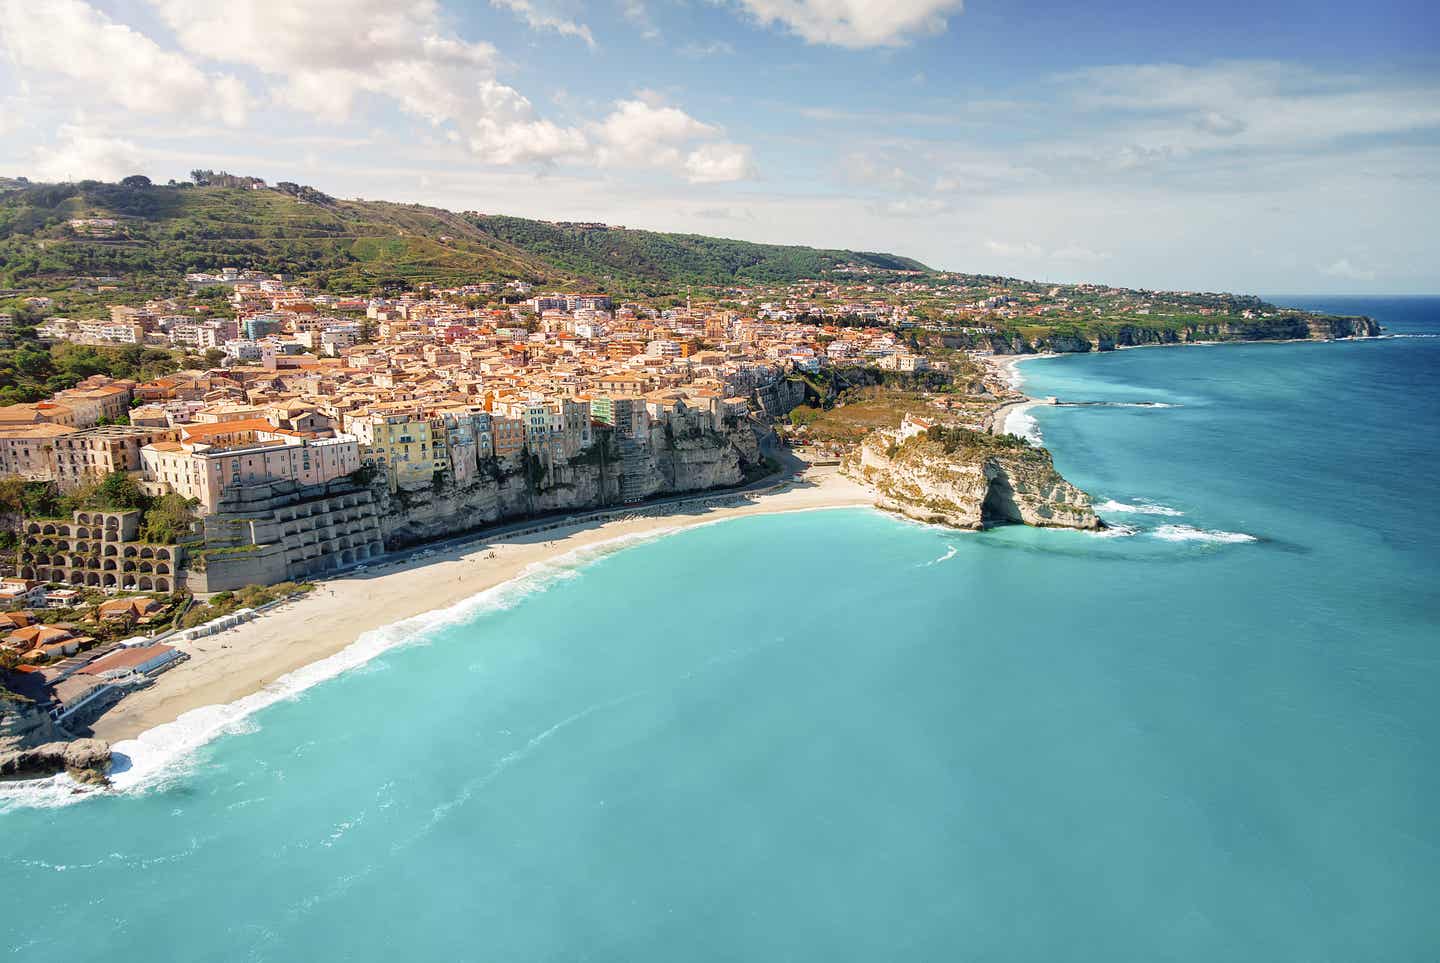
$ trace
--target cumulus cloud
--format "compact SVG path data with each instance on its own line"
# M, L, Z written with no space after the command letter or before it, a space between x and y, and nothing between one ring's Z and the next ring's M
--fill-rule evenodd
M140 171L143 156L138 146L127 140L110 136L79 125L65 125L60 128L55 144L39 148L33 153L32 168L35 177L43 181L65 181L91 179L112 181Z
M723 130L698 120L680 108L668 104L657 95L643 90L633 98L617 101L612 111L593 128L596 160L606 166L651 167L669 169L684 176L693 183L720 183L743 179L753 174L750 148L722 140Z
M902 45L915 37L943 32L950 16L961 11L963 0L738 0L741 6L762 24L784 26L811 44L827 44L851 48L858 48Z
M149 0L186 50L197 56L254 68L276 80L275 98L283 104L336 122L350 116L356 97L365 93L393 98L405 111L436 124L461 117L476 83L493 75L497 54L489 43L464 41L445 28L435 0L313 0L302 4L284 0L235 0L219 5L197 5L189 0Z
M484 160L498 164L535 163L546 164L583 155L588 147L586 135L578 129L563 127L547 120L537 119L529 100L512 88L494 81L484 81L479 85L478 100L481 111L468 133L468 147Z
M749 146L725 142L717 142L703 145L686 154L684 168L688 179L693 183L726 183L744 179L754 174Z
M75 96L98 97L130 110L145 113L166 113L185 109L238 126L244 123L251 98L242 83L233 76L207 74L185 55L162 49L154 40L110 18L82 0L48 0L39 4L18 0L0 0L0 45L20 68L61 78Z

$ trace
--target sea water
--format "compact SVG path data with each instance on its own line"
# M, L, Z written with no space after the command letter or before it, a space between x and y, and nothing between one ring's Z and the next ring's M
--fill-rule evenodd
M966 535L852 510L747 518L686 531L532 574L526 585L367 641L372 660L248 716L242 725L115 793L61 806L11 803L0 816L0 945L13 959L202 960L553 960L1420 961L1440 954L1440 630L1440 538L1437 527L1440 338L1408 337L1345 343L1147 349L1026 363L1021 370L1031 392L1085 405L1035 408L1036 426L1069 479L1092 491L1113 529L1103 535L1010 528ZM1397 333L1440 334L1440 301L1315 306L1375 313Z

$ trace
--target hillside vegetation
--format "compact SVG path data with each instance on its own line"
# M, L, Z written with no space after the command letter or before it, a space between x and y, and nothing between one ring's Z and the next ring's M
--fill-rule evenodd
M652 293L739 280L785 281L817 276L852 263L871 270L926 270L923 264L898 256L806 248L645 231L559 225L513 217L457 213L419 205L333 199L311 188L278 189L219 186L82 183L55 185L9 183L0 186L0 286L30 292L63 289L78 279L121 279L129 290L158 294L176 290L182 274L231 266L293 275L335 292L366 293L388 286L520 278L530 281ZM93 230L70 225L73 219L114 218L116 225Z

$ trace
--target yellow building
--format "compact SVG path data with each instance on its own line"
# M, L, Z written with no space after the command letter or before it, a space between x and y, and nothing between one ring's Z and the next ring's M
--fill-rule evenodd
M432 484L437 463L430 420L413 408L376 407L348 419L347 429L360 439L362 460L386 473L391 491L416 489ZM445 457L442 441L440 460Z

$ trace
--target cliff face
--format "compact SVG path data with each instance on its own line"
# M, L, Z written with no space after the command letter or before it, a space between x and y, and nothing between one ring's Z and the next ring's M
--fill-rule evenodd
M416 492L389 494L381 482L375 493L381 500L381 528L386 545L393 547L447 536L492 524L545 514L582 511L667 495L741 484L763 466L760 426L743 419L731 419L717 428L693 424L672 429L656 424L646 439L622 442L607 434L579 458L547 466L539 461L490 464L468 487L445 486Z
M876 489L878 507L922 521L975 530L990 524L1010 522L1042 527L1097 529L1104 526L1094 512L1089 495L1070 484L1055 470L1048 450L1004 441L987 442L977 437L975 447L952 447L922 435L898 444L895 432L880 430L867 437L845 463L845 472Z
M1115 325L1100 324L1088 329L1053 333L1031 339L1018 336L984 335L944 336L946 347L988 349L998 354L1069 353L1113 350L1118 347L1224 341L1312 340L1375 336L1381 333L1381 325L1367 317L1313 316L1296 313L1250 320L1192 324L1179 327L1157 326L1130 323Z

